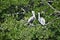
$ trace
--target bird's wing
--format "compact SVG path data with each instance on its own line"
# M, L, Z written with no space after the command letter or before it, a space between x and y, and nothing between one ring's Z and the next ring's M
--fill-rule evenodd
M41 18L40 23L43 25L45 25L45 19L43 18Z
M28 20L28 23L34 19L33 15L32 18L31 16Z

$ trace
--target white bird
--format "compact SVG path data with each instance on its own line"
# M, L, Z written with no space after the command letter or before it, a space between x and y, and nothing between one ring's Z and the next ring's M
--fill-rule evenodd
M31 23L35 20L36 16L35 18L35 13L36 12L32 11L33 16L32 16L28 19L28 23Z
M45 19L42 17L40 17L40 12L38 12L38 21L43 25L45 25Z

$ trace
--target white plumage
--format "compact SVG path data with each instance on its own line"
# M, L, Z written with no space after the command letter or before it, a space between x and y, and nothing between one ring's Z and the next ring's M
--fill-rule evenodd
M32 11L33 16L32 16L28 19L28 23L32 23L34 21L35 17L35 13L36 12Z
M38 21L43 25L45 25L45 19L42 17L40 17L40 13L38 11Z

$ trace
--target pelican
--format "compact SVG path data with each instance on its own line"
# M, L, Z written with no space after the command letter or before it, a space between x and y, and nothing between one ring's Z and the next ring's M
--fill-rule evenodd
M35 20L36 16L35 18L35 13L36 12L32 11L32 16L28 19L28 23L31 23Z
M42 17L40 17L40 12L38 12L38 21L43 25L45 25L45 19Z

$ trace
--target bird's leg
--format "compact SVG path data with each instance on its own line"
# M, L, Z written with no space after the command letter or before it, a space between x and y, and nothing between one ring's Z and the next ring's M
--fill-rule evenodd
M30 26L34 26L34 24L32 23L28 23L24 24L25 26L29 25Z
M32 23L30 23L30 26L36 26Z

